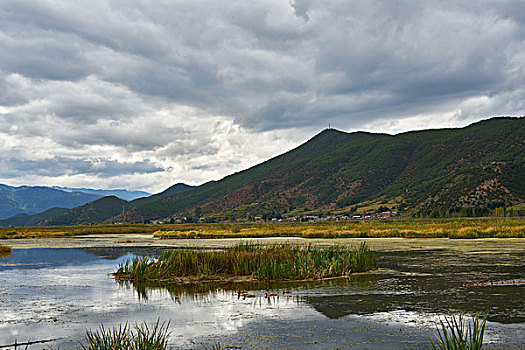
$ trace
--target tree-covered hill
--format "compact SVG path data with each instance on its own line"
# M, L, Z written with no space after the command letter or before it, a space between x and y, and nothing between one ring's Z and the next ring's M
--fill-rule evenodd
M61 213L40 223L40 224L54 226L88 224L95 223L99 223L107 220L132 208L132 207L127 201L120 199L115 196L107 196L86 204L82 206L71 209Z
M7 219L0 220L0 227L15 226L32 226L36 225L41 222L56 216L68 210L69 209L56 207L44 211L40 213L29 215L24 213L18 214Z
M112 221L140 222L147 220L178 216L196 216L223 218L242 218L269 215L288 215L319 211L342 211L372 203L396 202L410 214L447 216L457 213L523 203L525 196L525 118L494 118L473 124L464 128L417 131L394 135L359 132L347 133L331 129L325 130L297 148L251 168L179 193L169 194L132 202L133 209L115 217Z

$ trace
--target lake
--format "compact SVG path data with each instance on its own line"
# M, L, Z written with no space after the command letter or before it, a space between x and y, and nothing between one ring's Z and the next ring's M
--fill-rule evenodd
M480 281L515 281L525 279L525 261L522 250L507 248L500 253L490 249L477 249L465 251L446 249L421 249L405 251L377 251L380 270L346 279L306 283L208 284L172 285L118 283L110 275L122 262L136 254L154 255L168 248L164 247L128 247L63 248L14 248L10 256L0 259L0 345L29 341L61 338L48 344L53 347L69 348L77 346L87 330L101 326L109 327L124 323L170 321L170 344L181 349L203 349L217 343L249 349L337 349L427 349L438 319L453 312L473 314L477 311L489 313L488 330L486 334L487 348L521 349L525 340L525 285L504 285L492 287L466 287L465 283ZM255 297L244 300L235 293L239 289L251 290ZM265 292L278 295L265 298ZM292 291L283 295L283 289ZM32 346L39 349L47 345Z

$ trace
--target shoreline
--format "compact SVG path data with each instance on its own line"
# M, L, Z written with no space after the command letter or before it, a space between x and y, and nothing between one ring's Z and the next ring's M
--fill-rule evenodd
M465 239L435 238L313 238L287 237L261 238L182 239L159 239L150 234L133 234L126 234L86 235L70 237L50 238L35 238L0 240L0 244L6 244L15 249L46 248L107 248L130 247L193 248L222 249L231 247L242 242L247 242L257 244L283 244L320 246L345 245L356 245L365 241L372 251L390 252L414 250L429 250L446 249L455 250L470 254L478 252L489 253L495 249L499 253L503 253L508 249L514 251L518 250L525 253L525 238L487 238Z

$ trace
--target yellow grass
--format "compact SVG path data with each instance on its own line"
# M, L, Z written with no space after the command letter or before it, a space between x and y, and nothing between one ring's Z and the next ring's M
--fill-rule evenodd
M404 237L417 238L434 237L463 238L525 238L525 218L518 217L504 218L491 217L487 218L424 219L426 220L401 219L378 221L355 221L333 222L303 223L251 223L189 224L159 225L105 225L61 227L34 227L0 228L0 239L35 238L49 238L93 234L127 234L136 233L151 234L159 238L218 238L279 237L329 238L346 237Z
M472 238L479 238L496 237L507 238L512 237L525 238L525 218L477 218L475 219L450 219L416 220L365 221L355 222L327 222L311 224L301 223L266 224L246 225L240 228L238 224L231 224L221 228L205 225L182 225L178 228L168 230L162 229L155 232L154 236L160 238L206 238L263 237L288 236L308 238L370 237L374 238L389 237L400 237L423 238L427 237Z

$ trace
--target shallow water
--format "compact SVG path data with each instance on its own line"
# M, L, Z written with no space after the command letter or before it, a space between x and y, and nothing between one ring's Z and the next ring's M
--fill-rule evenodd
M348 280L335 280L317 283L259 284L245 284L137 285L115 282L109 274L115 271L119 263L135 254L157 254L161 248L119 248L67 249L36 248L32 249L13 249L12 255L0 260L0 345L31 340L62 338L49 344L63 348L76 346L87 328L95 329L102 323L107 327L124 322L150 322L170 320L171 344L176 347L202 349L218 342L224 345L241 346L248 349L303 348L402 349L427 349L429 335L434 333L435 321L451 312L474 313L478 311L489 311L488 348L520 349L525 341L525 286L465 287L465 283L480 281L516 280L525 278L525 262L521 253L508 250L500 254L489 251L460 253L446 249L378 253L380 269L377 273L355 276ZM238 288L251 290L255 297L243 300L235 292ZM265 292L278 293L276 297L264 298ZM292 294L283 294L282 289L291 290Z

